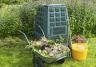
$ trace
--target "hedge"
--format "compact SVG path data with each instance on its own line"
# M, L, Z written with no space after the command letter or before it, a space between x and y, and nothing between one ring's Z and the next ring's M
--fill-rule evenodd
M26 34L30 36L34 34L35 24L34 26L35 22L35 18L36 12L36 6L38 6L34 3L35 4L31 3L25 3L27 4L23 4L20 11L20 17L22 24L22 31L26 33Z
M0 38L2 36L6 37L4 36L12 35L16 35L17 29L18 31L21 27L21 21L19 17L20 11L20 7L19 9L20 5L5 5L7 6L2 6L2 8L0 8Z
M28 0L0 0L0 3L11 4L20 4L26 2Z
M95 20L96 16L96 9L94 9L95 7L96 6L91 3L89 6L88 3L83 4L85 3L77 3L75 4L68 5L68 8L70 20L71 30L73 35L76 34L80 34L84 35L88 37L96 35L96 29L95 31L96 27L96 18Z

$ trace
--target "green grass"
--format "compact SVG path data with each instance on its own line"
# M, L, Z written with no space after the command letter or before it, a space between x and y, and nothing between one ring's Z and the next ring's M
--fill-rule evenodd
M7 38L0 40L0 67L32 67L32 60L31 51L27 49L25 49L26 42L24 42L24 41L20 39L15 37L16 38L12 38L11 37Z
M21 38L13 37L7 37L9 38L0 39L0 67L33 67L32 64L33 66L32 61L32 55L30 50L26 49L25 48L26 42L25 41L20 39ZM65 62L62 64L57 64L59 63L53 64L47 64L47 66L45 67L86 67L84 66L89 67L96 67L96 62L95 64L96 60L96 50L95 52L96 46L96 38L93 38L89 39L89 49L88 56L87 60L83 61L78 61L71 58L67 58Z

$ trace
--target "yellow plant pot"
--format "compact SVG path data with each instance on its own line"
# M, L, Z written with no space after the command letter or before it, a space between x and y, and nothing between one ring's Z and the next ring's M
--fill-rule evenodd
M87 43L74 43L76 44L72 44L72 57L77 60L86 60L88 49Z

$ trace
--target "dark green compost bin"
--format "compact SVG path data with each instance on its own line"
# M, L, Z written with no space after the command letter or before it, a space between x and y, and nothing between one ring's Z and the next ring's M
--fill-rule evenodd
M69 40L70 38L70 28L68 20L69 20L68 17L68 12L66 6L62 4L51 4L47 5L42 5L38 7L37 11L36 20L36 24L35 22L36 26L36 31L35 29L36 32L35 33L37 37L39 37L43 36L43 34L41 30L38 26L40 26L42 29L46 37L50 39L55 38L55 39L59 37L60 36L64 36L67 41L66 40L67 45L69 42L67 42L71 40Z

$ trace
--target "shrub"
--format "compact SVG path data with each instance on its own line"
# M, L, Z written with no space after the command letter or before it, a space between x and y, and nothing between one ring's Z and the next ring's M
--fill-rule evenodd
M77 3L75 4L68 5L68 8L70 20L71 30L73 35L76 34L81 34L89 37L90 36L94 34L96 35L96 31L94 30L96 27L96 19L95 21L96 15L96 9L93 9L96 7L92 5L93 4L89 5L85 3L86 4L82 3Z
M12 35L16 35L17 29L18 31L21 27L21 22L19 17L20 11L19 12L20 8L17 8L21 6L13 5L8 5L10 6L6 5L8 6L3 6L0 10L1 10L0 13L0 38L2 36L6 37L4 36Z
M11 4L19 4L29 1L27 0L1 0L0 3Z
M29 36L33 34L34 28L35 26L34 25L35 21L36 9L37 4L33 3L27 3L22 5L20 15L23 26L22 25L22 29L25 33L26 31L26 34L30 35Z

